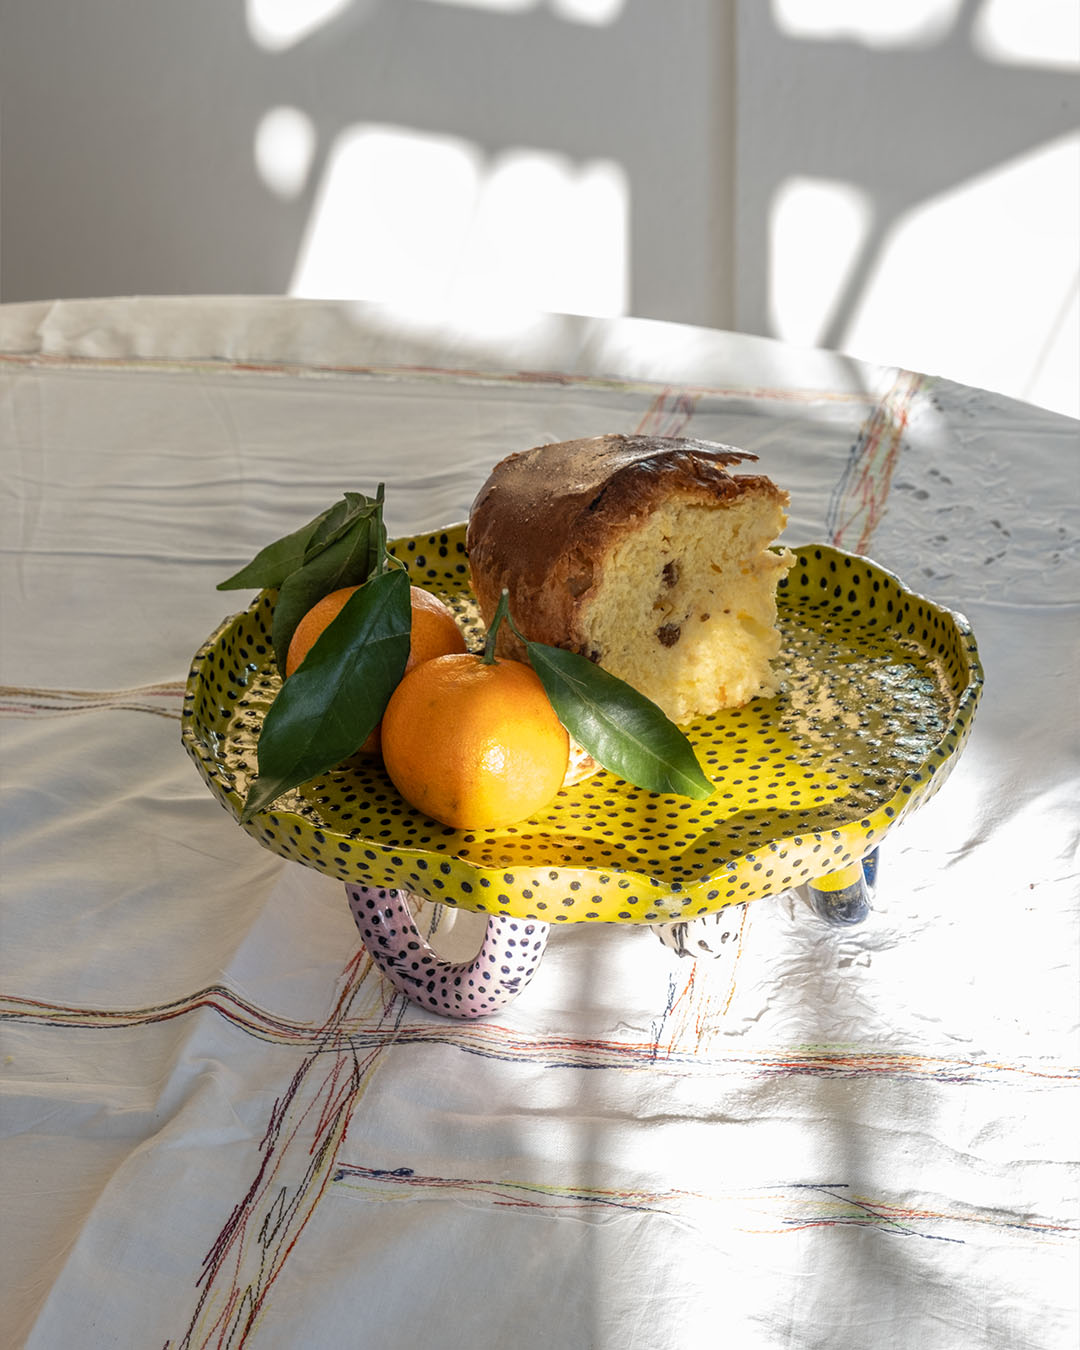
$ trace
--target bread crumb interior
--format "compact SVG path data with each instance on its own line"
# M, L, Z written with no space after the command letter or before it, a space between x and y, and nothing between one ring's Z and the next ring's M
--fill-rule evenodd
M658 704L675 723L683 723L776 691L779 677L770 664L778 654L780 641L776 626L775 586L791 564L791 553L769 549L786 524L783 509L771 498L747 497L719 506L668 502L629 529L608 555L579 616L588 654Z

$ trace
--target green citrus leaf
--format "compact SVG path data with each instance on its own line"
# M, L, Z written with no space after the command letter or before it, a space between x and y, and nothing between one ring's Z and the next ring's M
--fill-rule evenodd
M334 504L317 525L305 549L303 561L308 562L344 535L360 515L371 515L377 502L358 493L346 492L342 500Z
M294 572L346 533L360 515L372 515L379 501L357 493L346 493L343 499L321 513L298 529L266 546L238 572L217 586L217 590L277 588Z
M304 526L266 546L242 569L226 580L218 583L217 590L277 588L295 570L303 564L308 545L315 531L328 516L333 508L329 508Z
M406 571L393 570L377 574L359 588L316 641L302 665L285 681L265 717L257 748L259 774L247 795L240 819L245 823L287 791L332 768L357 750L380 720L391 694L401 679L409 655L411 620L410 585Z
M631 783L650 792L669 793L700 799L710 796L714 787L703 771L687 738L662 710L628 684L576 653L531 641L526 643L529 660L541 681L559 719L574 738L599 764Z
M278 669L284 674L286 657L294 631L302 619L317 602L332 591L348 586L361 585L367 581L372 571L371 535L375 533L371 517L365 514L353 520L346 532L299 569L291 573L281 585L274 610L272 629L272 638Z

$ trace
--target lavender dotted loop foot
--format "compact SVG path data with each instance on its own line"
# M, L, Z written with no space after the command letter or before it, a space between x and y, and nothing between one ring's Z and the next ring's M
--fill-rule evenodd
M386 977L414 1003L440 1015L470 1021L490 1014L507 1005L528 985L539 964L548 940L549 925L540 921L489 915L483 942L477 955L469 961L453 963L440 956L418 930L409 905L408 892L345 884L349 905L367 951Z

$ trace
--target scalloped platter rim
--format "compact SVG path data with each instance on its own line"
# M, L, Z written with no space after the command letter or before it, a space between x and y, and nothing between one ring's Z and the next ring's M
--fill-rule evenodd
M377 758L359 756L286 795L243 827L266 848L345 882L407 890L426 899L482 912L553 922L655 923L694 918L732 904L772 895L846 867L874 849L892 827L939 789L968 738L984 681L974 636L965 617L909 590L894 574L867 559L821 543L792 548L797 560L778 588L782 683L779 695L697 721L685 729L716 789L707 802L649 794L603 771L561 792L545 812L520 825L499 831L457 831L431 820L401 800ZM198 649L188 678L182 717L182 741L214 796L237 818L256 765L258 729L279 685L268 636L276 593L269 590L220 625ZM453 606L472 650L478 649L483 633L470 587L463 523L391 542L415 583L441 593Z

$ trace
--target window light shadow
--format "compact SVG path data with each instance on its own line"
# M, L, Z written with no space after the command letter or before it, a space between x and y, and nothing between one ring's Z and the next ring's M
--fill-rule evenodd
M489 313L516 309L613 316L626 313L628 188L624 171L612 161L571 162L566 156L524 149L509 149L492 158L468 140L389 126L360 125L346 129L331 146L299 251L289 293L308 298L346 298L400 304L412 311Z
M752 11L742 37L744 58L771 67L790 101L826 89L788 138L765 138L760 130L783 116L763 107L764 94L748 93L739 147L740 174L736 234L742 241L736 327L800 343L814 343L884 365L902 365L1038 401L1057 411L1080 416L1070 323L1078 236L1077 189L1080 180L1074 76L1064 66L1080 64L1074 31L1080 20L1063 14L1067 6L1023 6L1022 24L1014 0L927 0L911 6L867 6L843 0L810 5L794 0L774 0L768 13ZM881 135L851 133L861 122Z

